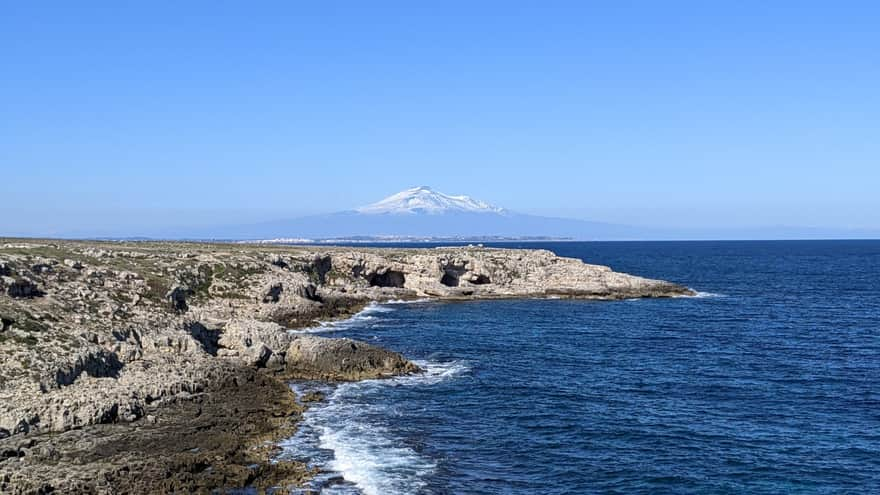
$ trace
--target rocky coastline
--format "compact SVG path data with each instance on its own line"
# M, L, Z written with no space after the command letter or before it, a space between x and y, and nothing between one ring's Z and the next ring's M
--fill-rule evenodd
M230 489L298 486L312 474L304 464L273 461L275 441L292 433L308 402L295 396L285 382L295 379L356 380L419 372L418 367L397 353L352 340L317 337L288 331L355 314L368 303L404 299L458 300L533 297L611 299L687 296L693 292L680 285L623 274L544 251L466 247L402 249L140 242L112 242L0 239L0 493L208 493Z

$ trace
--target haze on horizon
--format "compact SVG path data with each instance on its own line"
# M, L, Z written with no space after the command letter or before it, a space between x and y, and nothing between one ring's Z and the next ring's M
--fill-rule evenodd
M555 2L549 5L503 2L445 2L433 6L401 2L314 4L266 2L258 6L201 2L122 5L116 2L8 4L0 18L0 57L4 73L0 87L0 182L0 235L135 235L161 228L269 221L356 208L415 185L428 184L440 191L466 195L518 212L665 229L760 230L772 238L776 225L880 231L880 143L878 139L880 6L872 2L739 2L735 4L628 2Z

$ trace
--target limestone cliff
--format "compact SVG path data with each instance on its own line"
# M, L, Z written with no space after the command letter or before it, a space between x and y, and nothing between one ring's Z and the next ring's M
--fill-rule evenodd
M689 293L688 289L671 283L631 276L541 250L515 250L472 247L423 249L379 249L276 247L225 244L44 242L11 240L0 243L0 313L3 323L0 332L0 436L43 428L58 431L95 423L137 420L148 405L169 396L197 393L211 379L212 359L232 359L248 366L266 367L295 374L309 368L287 360L287 349L296 338L284 329L316 324L316 320L346 316L370 301L407 298L468 299L514 297L566 297L606 299L671 296Z
M273 377L348 380L417 372L417 367L396 353L353 341L300 336L287 329L312 325L321 320L349 316L371 301L414 298L467 299L526 297L563 297L601 299L674 296L691 293L683 286L614 272L608 268L559 257L548 251L479 248L391 249L257 246L234 244L77 242L69 241L0 240L0 448L21 436L75 430L94 425L130 423L144 419L160 409L198 398L236 375L235 369L261 369ZM0 483L28 465L27 447L0 458Z

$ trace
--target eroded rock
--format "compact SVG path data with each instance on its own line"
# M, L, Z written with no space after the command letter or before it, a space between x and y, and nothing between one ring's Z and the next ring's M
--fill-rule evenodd
M172 419L161 419L164 408L200 403L228 386L240 387L244 396L253 392L242 379L289 377L340 380L380 378L419 370L399 354L356 341L293 334L287 329L317 325L319 321L348 317L372 301L421 298L468 299L523 297L617 298L660 297L692 293L679 285L612 272L611 268L587 264L539 250L508 250L473 247L426 249L319 248L180 243L103 243L26 241L0 245L0 442L55 432L107 431L96 425L121 426L149 415L151 425L176 424ZM0 493L5 491L4 479L28 480L35 477L34 470L8 470L9 462L0 462ZM188 487L187 480L212 478L200 470L197 477L173 469L205 469L183 461L165 473ZM111 487L137 477L92 466ZM133 446L149 440L133 429ZM50 470L41 470L41 483L55 479ZM94 488L93 478L85 477L82 485ZM71 489L71 484L55 486L56 491Z
M63 263L66 266L73 269L78 270L82 269L84 267L82 263L80 261L69 259L64 259Z
M312 284L302 284L297 289L297 294L301 297L307 299L311 301L320 301L320 297L318 295L316 286Z
M384 377L419 372L420 368L399 354L376 346L349 339L338 339L304 335L298 337L292 341L286 353L287 369L294 376L311 379L341 380L345 381Z
M174 286L165 294L165 298L169 301L171 308L178 312L186 312L188 309L187 298L194 292L186 286Z
M283 292L283 284L280 282L271 283L264 293L262 300L263 303L276 303L279 301L281 293Z
M402 288L405 286L406 278L405 273L401 271L384 268L376 272L367 275L366 277L370 286L377 287L387 287Z
M46 294L38 287L36 283L28 279L23 278L19 278L7 285L7 294L13 298L30 298L41 297Z

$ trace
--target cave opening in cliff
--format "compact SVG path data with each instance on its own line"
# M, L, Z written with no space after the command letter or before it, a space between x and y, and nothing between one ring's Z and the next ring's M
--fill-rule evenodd
M455 287L459 286L459 277L455 274L447 271L443 275L440 281L443 285L450 287Z
M488 284L491 283L491 280L487 275L479 274L472 278L470 282L473 284L478 285Z
M368 279L370 286L379 287L386 287L403 288L405 283L405 277L403 272L391 270L389 270L381 274L371 274Z
M212 356L218 356L218 349L221 348L219 341L222 334L222 331L218 329L210 329L198 321L192 322L186 326L187 330L194 339L201 344L205 352Z

